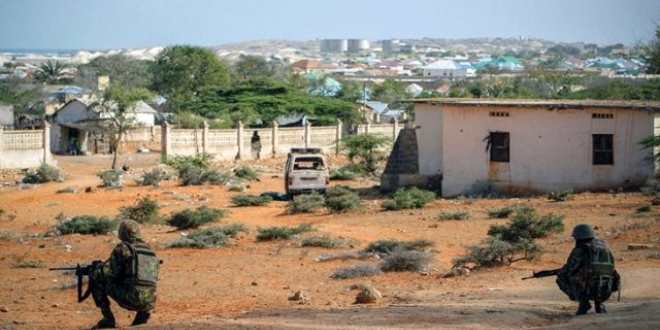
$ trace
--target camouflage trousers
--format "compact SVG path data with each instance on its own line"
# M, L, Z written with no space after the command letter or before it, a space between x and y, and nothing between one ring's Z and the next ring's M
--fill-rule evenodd
M566 278L567 277L558 276L556 282L561 291L565 293L571 301L579 301L579 302L592 300L602 302L608 300L612 291L611 282L608 278L604 283L599 283L600 278L595 278L588 273L580 273L578 276Z
M96 306L102 309L109 308L110 304L109 297L116 301L123 308L133 311L147 311L155 308L156 296L156 288L152 287L127 285L121 285L100 281L90 281L90 290Z

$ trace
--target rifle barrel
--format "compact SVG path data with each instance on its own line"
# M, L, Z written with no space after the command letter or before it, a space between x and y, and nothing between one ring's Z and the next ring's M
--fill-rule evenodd
M76 267L61 267L57 268L50 268L47 270L75 270L78 268Z

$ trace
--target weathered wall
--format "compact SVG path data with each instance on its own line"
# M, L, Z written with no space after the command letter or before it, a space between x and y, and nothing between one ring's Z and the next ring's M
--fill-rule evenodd
M576 190L602 189L641 183L654 173L654 166L640 164L650 151L639 148L638 141L654 133L654 116L652 112L639 109L577 108L550 109L539 107L512 107L478 106L417 104L416 109L416 125L420 127L418 131L420 152L420 174L432 175L439 171L443 173L443 196L452 196L464 193L477 181L488 181L503 189L539 191L554 191L572 188ZM510 163L490 163L486 139L490 132L510 132ZM614 165L593 165L592 134L614 134ZM592 118L592 113L611 114L613 118ZM507 112L509 116L490 116L491 111Z
M44 163L53 164L52 156L49 149L43 147L49 145L50 132L49 134L50 126L47 124L44 130L33 130L5 131L0 126L0 169L34 168L39 166Z

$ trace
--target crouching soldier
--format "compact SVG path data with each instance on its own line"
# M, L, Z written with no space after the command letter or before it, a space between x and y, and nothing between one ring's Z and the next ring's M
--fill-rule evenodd
M614 266L614 257L603 240L596 238L594 230L589 224L579 224L574 229L572 235L575 241L575 245L566 263L558 274L556 283L562 291L568 296L571 301L577 301L579 305L575 315L582 315L592 308L590 301L594 301L596 313L606 313L604 302L610 298L611 293L619 290L620 282L620 277Z
M137 312L131 325L138 325L147 323L151 310L155 307L156 297L156 287L159 271L159 261L153 250L141 238L138 223L132 220L123 220L119 226L118 235L121 240L114 248L109 258L90 273L90 285L92 296L96 304L101 310L103 317L92 329L115 328L115 319L110 307L109 297L116 301L123 308Z

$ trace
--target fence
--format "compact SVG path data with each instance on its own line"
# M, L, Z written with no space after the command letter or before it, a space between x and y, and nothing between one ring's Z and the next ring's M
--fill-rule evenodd
M44 129L40 130L26 130L6 131L0 127L0 169L32 168L37 167L44 163L53 164L53 159L49 148L50 144L50 125L46 123Z
M246 129L240 121L235 129L210 130L206 121L201 129L173 129L167 122L162 126L161 143L161 153L164 157L173 156L188 156L203 153L213 154L215 158L227 160L240 159L254 159L258 157L275 157L279 155L285 155L292 147L318 147L328 154L335 154L339 152L339 141L345 133L340 120L337 125L315 127L309 124L303 127L279 127L275 121L271 128ZM396 122L389 124L374 124L359 125L356 130L357 134L369 133L387 136L396 139L399 132L403 127ZM251 146L251 138L255 132L260 136L261 148L259 155Z

